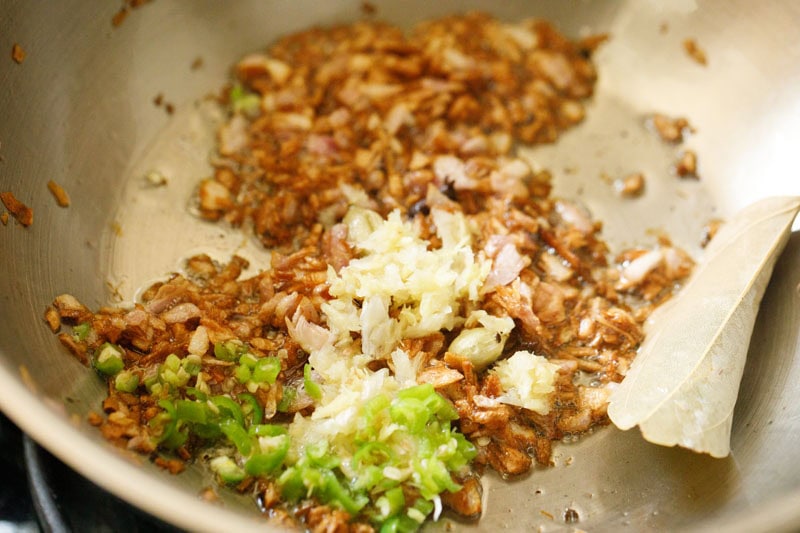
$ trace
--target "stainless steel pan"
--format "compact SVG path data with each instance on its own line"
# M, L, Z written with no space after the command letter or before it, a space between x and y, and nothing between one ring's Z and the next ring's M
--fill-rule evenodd
M112 29L111 20L120 4L102 0L59 2L5 0L0 7L0 191L9 190L34 208L34 224L26 229L11 221L0 229L0 408L37 441L80 472L117 495L181 527L200 530L246 530L264 526L246 499L230 496L222 506L200 502L196 494L206 481L198 469L175 477L113 449L83 420L87 411L98 408L104 388L97 378L65 353L41 320L44 309L56 294L69 291L91 306L134 297L137 287L179 266L179 259L202 247L223 256L237 250L258 260L259 249L241 245L243 239L192 219L186 204L193 183L205 173L210 140L203 125L215 119L198 102L225 81L229 64L279 35L314 24L348 21L361 16L360 2L161 0L132 11L121 26ZM586 122L553 146L531 151L531 158L555 171L557 194L579 197L603 220L610 241L618 244L646 238L646 228L666 228L679 243L697 253L701 224L714 215L723 217L752 200L774 194L800 194L800 5L794 2L684 1L552 2L375 2L380 17L399 24L471 8L483 8L509 20L529 15L550 18L567 34L608 31L613 39L597 55L601 79ZM795 234L779 263L756 325L734 423L732 456L719 460L644 443L638 433L605 428L575 443L558 445L555 468L534 470L526 479L505 482L487 475L486 512L480 523L458 528L492 531L568 530L613 531L627 525L631 530L722 529L730 531L772 531L800 529L800 290L800 234ZM648 133L640 118L652 110L687 116L698 131L688 143L700 156L700 183L670 181L668 167L674 153ZM622 206L599 176L604 172L615 175L632 170L643 170L649 177L646 197ZM708 52L709 64L703 68L687 57L680 43L691 36ZM70 208L58 208L45 187L52 178L73 197ZM170 185L155 192L143 186L142 176L154 168L166 174ZM177 108L172 118L152 102L159 93ZM22 65L12 61L9 52L16 41L28 54ZM563 519L566 508L577 510L580 522L568 524ZM202 68L189 67L200 56Z

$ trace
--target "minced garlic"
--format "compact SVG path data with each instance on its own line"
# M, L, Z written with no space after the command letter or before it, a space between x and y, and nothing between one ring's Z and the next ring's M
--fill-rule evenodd
M549 397L554 390L554 381L558 366L547 361L545 357L536 355L527 351L518 351L512 356L495 364L493 370L497 375L505 392L498 398L501 402L525 408L544 415L548 413L550 409Z
M462 301L477 301L480 288L490 269L490 261L481 254L475 254L471 247L472 238L464 214L434 210L432 214L442 245L439 249L429 249L429 243L419 237L411 224L402 220L399 210L391 213L385 221L369 209L351 209L346 218L349 240L360 255L337 273L331 269L328 274L329 292L335 299L322 306L329 327L340 339L356 332L361 334L361 352L372 358L388 357L402 339L420 337L442 330L450 330L464 323Z
M357 425L356 415L363 404L380 394L394 395L401 389L415 385L419 361L411 358L400 347L402 340L463 327L448 349L455 354L469 359L479 371L497 360L514 325L512 318L493 316L482 310L468 312L466 303L478 301L483 284L491 268L491 260L472 250L472 233L463 214L434 209L431 213L442 247L434 249L397 210L384 219L374 211L352 206L344 220L348 228L348 241L358 255L337 273L332 267L328 272L329 293L333 298L321 306L327 327L307 322L301 317L289 327L290 334L310 353L309 362L321 378L322 396L310 417L296 416L289 431L293 438L293 454L298 454L305 443L326 440L346 454ZM496 363L494 367L505 390L499 400L544 414L548 412L557 366L528 352L518 352L510 358ZM393 375L385 368L374 373L366 367L374 359L389 359L394 369Z

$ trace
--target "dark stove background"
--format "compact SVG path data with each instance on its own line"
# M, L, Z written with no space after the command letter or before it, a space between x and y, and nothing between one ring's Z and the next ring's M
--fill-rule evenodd
M6 416L0 413L0 532L33 532L40 531L37 521L27 479L25 468L23 446L23 436L19 429L11 423Z
M142 512L103 490L66 466L24 434L4 415L0 412L0 533L59 533L92 531L97 532L155 532L174 533L178 530Z

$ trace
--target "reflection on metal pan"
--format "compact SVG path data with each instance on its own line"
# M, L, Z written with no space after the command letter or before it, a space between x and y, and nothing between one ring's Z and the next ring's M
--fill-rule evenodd
M120 456L88 424L75 422L96 406L103 393L101 383L68 357L42 323L41 314L54 295L69 290L93 307L112 301L112 285L129 300L143 284L176 268L188 251L168 229L187 232L180 238L201 247L217 242L224 255L242 244L190 218L183 208L187 192L206 167L202 138L192 134L203 115L194 104L225 82L228 66L244 53L258 49L278 35L317 23L326 24L360 17L360 2L260 2L254 0L227 4L211 2L154 2L134 11L116 29L110 24L118 6L68 1L47 7L9 0L0 9L0 22L9 47L17 41L27 53L23 63L1 58L0 185L34 208L36 221L28 229L11 222L0 230L0 408L34 439L85 476L129 502L180 527L204 530L223 523L231 530L251 529L261 523L245 498L229 497L223 507L201 503L195 496L205 480L194 470L176 477ZM774 194L800 194L800 154L792 142L800 137L800 49L795 45L800 7L788 3L682 2L666 7L653 2L509 2L501 4L470 2L375 2L379 17L401 24L468 8L483 8L509 20L532 15L550 18L567 34L577 35L586 29L611 32L612 39L598 54L600 81L586 122L554 145L531 151L530 158L554 171L557 195L580 196L596 218L606 221L605 236L620 246L642 237L645 228L666 229L679 244L697 247L699 230L709 217L724 217L755 199ZM800 433L800 356L799 327L800 241L795 233L776 268L755 329L734 422L732 457L722 460L649 445L637 433L605 428L556 450L556 465L510 482L487 475L487 511L479 524L458 524L463 530L580 529L605 532L627 525L638 530L688 529L791 530L800 526L800 450L791 443ZM688 117L697 131L686 144L698 153L700 182L668 182L665 172L674 154L650 136L641 119L654 111ZM620 175L633 169L660 178L642 199L619 209L600 174ZM158 157L173 173L165 198L121 202ZM51 178L65 188L72 199L70 208L58 208L46 188ZM682 42L691 37L708 53L705 68L686 56ZM151 102L159 93L177 109L172 118ZM161 141L170 136L179 145L167 154ZM190 68L199 56L203 66Z

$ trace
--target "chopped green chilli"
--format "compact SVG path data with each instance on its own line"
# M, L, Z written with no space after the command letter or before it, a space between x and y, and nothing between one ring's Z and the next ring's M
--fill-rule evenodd
M661 239L657 247L627 249L612 256L596 222L580 203L551 196L550 172L535 167L520 147L551 141L583 119L597 77L591 56L602 36L570 41L541 19L501 21L483 13L472 12L426 22L409 32L370 20L290 34L264 51L247 54L232 69L233 77L212 103L219 128L209 176L201 176L190 204L198 218L244 230L267 250L252 263L236 255L222 263L203 253L188 258L183 269L141 290L134 304L91 311L69 295L58 296L45 316L54 332L53 310L71 330L58 338L82 363L88 361L107 383L107 397L91 420L113 444L148 457L173 473L192 467L212 485L254 495L265 514L305 531L408 533L449 513L472 519L483 513L480 473L488 468L510 478L550 464L553 442L606 424L606 399L628 371L643 340L645 319L689 277L694 262L685 252Z
M95 354L94 365L99 372L108 376L112 376L116 374L124 368L123 355L123 351L119 346L106 342L99 349Z

